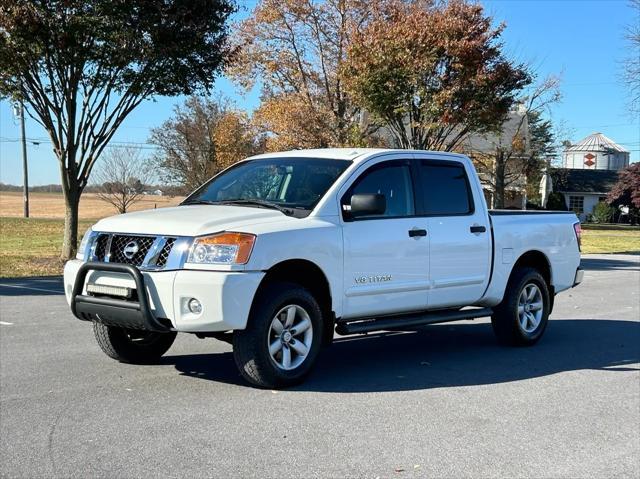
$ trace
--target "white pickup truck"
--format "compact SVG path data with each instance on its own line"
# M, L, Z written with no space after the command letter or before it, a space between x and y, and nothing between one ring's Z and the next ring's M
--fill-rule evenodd
M409 150L330 149L285 152L256 156L233 165L204 184L178 206L119 215L98 221L84 236L76 260L67 262L64 273L65 293L74 316L92 322L99 345L107 355L122 362L145 363L156 361L170 348L178 331L232 342L235 361L242 376L251 383L262 387L285 387L301 382L310 371L322 346L330 344L335 332L342 335L384 330L410 330L427 324L491 316L493 328L500 342L515 345L533 345L544 333L556 293L580 284L580 225L573 212L489 211L471 161L459 154Z

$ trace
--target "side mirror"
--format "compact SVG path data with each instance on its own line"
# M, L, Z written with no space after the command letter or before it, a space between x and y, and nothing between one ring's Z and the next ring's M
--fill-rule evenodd
M351 203L350 214L353 218L358 217L372 215L381 215L385 213L386 209L386 197L382 194L356 194L351 197Z

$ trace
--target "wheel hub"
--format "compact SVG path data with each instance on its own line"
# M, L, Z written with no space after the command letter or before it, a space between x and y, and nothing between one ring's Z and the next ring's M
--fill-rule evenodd
M523 331L527 333L533 333L538 327L542 319L544 311L544 305L541 290L535 283L528 283L522 290L519 298L518 311L518 320Z
M311 349L313 338L313 326L308 313L301 305L291 304L280 309L272 320L267 339L267 345L272 362L279 368L285 370L293 370L300 366L305 360Z

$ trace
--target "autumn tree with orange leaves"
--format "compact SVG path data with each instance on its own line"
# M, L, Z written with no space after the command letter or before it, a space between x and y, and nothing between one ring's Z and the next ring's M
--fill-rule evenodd
M149 141L159 148L153 158L159 175L166 182L182 186L186 192L194 190L218 172L234 163L264 150L264 138L254 130L249 118L245 113L234 108L230 102L220 97L204 97L194 96L188 98L183 105L175 107L174 116L152 131Z
M399 0L387 6L383 14L355 33L348 49L348 58L344 65L344 79L348 93L379 122L387 127L398 147L449 151L456 148L470 134L498 131L521 89L530 83L531 79L525 67L508 60L502 52L500 38L504 26L492 27L492 19L486 16L480 5L459 0L431 4L423 1L408 2Z
M328 0L321 2L313 0L260 0L248 18L238 24L233 38L238 50L235 63L228 73L238 83L249 90L253 86L256 78L260 78L262 86L262 102L254 114L254 123L269 134L267 141L269 150L372 144L374 128L361 124L360 109L345 90L341 72L353 34L369 22L379 0Z

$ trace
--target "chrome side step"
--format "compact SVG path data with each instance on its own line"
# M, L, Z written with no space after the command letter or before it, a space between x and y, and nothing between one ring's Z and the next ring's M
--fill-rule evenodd
M358 334L384 330L408 329L425 325L472 319L490 316L494 313L491 308L472 308L474 309L456 310L444 310L408 315L389 317L362 319L339 321L336 326L336 332L341 335Z

